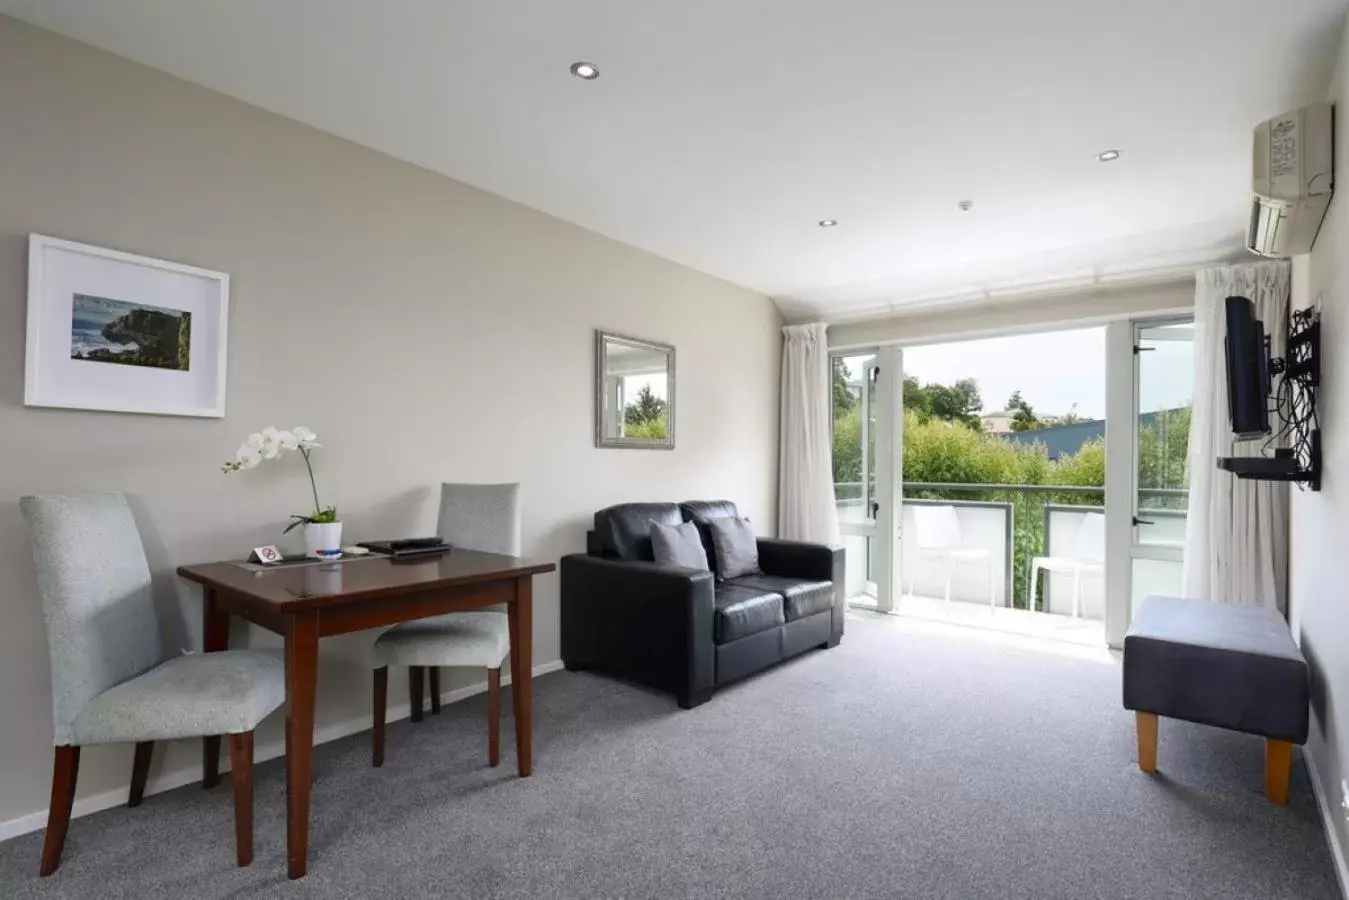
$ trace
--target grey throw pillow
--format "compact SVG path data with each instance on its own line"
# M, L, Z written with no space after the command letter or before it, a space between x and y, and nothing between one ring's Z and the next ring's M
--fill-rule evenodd
M712 518L708 523L710 529L717 567L717 575L724 580L747 575L760 574L757 540L748 519L736 517Z
M697 569L706 571L710 569L706 553L696 526L691 521L672 526L653 522L650 533L655 563Z

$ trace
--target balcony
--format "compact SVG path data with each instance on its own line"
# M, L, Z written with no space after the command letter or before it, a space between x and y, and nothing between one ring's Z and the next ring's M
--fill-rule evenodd
M1105 600L1103 519L1088 520L1105 512L1103 487L934 483L905 483L901 517L900 574L895 611L909 616L1100 646L1104 641ZM1139 494L1148 507L1140 510L1139 541L1165 550L1156 555L1169 558L1133 558L1133 602L1151 594L1178 592L1180 577L1179 549L1183 541L1187 492L1182 489L1144 489ZM874 606L878 536L859 482L834 486L848 561L847 587L855 605ZM1044 556L1060 561L1042 570L1032 585L1031 560ZM932 520L954 522L953 535L933 537Z

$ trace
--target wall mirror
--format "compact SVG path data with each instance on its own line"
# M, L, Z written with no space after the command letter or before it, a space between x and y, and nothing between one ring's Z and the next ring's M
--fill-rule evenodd
M672 449L675 445L675 348L670 345L598 331L595 337L595 384L596 446L659 449Z

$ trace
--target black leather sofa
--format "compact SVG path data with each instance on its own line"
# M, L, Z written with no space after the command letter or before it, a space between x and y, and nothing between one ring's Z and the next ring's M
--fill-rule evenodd
M716 569L707 520L738 514L730 501L671 503L629 503L597 511L586 552L561 559L561 653L567 670L599 670L675 693L681 707L691 708L709 700L716 688L814 648L837 646L844 632L844 549L825 545L763 538L757 539L761 573L719 582L713 572L655 564L649 535L652 521L675 525L687 520L698 523L712 568Z

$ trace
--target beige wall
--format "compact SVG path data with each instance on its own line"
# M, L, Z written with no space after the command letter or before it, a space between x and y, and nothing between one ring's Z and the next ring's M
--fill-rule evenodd
M287 514L304 510L308 489L296 459L226 479L218 469L247 433L268 424L309 426L326 445L316 457L321 488L340 505L350 540L433 531L436 486L442 480L523 482L525 551L548 560L582 548L589 515L603 505L633 499L735 498L757 523L775 522L780 317L767 299L458 183L142 67L0 17L0 615L0 828L45 809L50 771L49 665L29 549L16 502L22 494L89 489L126 491L136 498L171 640L199 644L199 603L170 573L177 564L241 555L252 546L276 541ZM232 277L227 415L223 421L23 408L26 236L33 231L228 272ZM674 452L599 450L592 447L592 330L598 327L674 343L678 352L678 447ZM368 634L324 642L320 679L319 730L369 720ZM126 788L129 748L85 752L79 797ZM548 575L536 585L535 661L545 663L558 657L557 581ZM196 742L182 742L152 772L161 785L183 777L199 759ZM235 643L274 643L270 636L235 630ZM274 750L280 729L270 720L261 739Z
M1312 674L1312 730L1305 752L1333 826L1331 837L1341 879L1345 877L1344 850L1349 844L1349 830L1341 803L1341 779L1349 776L1349 597L1344 587L1349 581L1349 556L1345 551L1349 527L1349 213L1343 188L1331 207L1312 254L1293 261L1293 306L1320 305L1322 313L1322 382L1317 399L1323 438L1323 475L1321 492L1291 491L1290 618ZM1344 126L1349 107L1349 45L1343 45L1330 95L1337 102L1336 172L1349 173L1349 133Z

